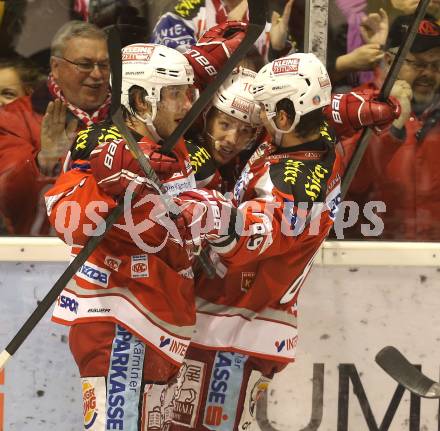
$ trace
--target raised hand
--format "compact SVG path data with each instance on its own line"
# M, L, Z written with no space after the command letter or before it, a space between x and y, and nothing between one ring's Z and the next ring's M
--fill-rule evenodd
M72 143L75 136L79 120L73 119L66 126L66 107L61 100L58 99L49 103L42 121L40 136L41 142L41 149L37 157L40 170L44 175L52 176L54 168L62 157L66 155Z
M346 54L339 57L336 62L336 72L349 72L373 69L384 57L384 53L381 48L380 44L365 44Z
M230 21L242 21L243 17L247 11L248 5L247 0L242 0L239 4L229 11L227 20Z
M332 94L332 103L324 108L324 113L328 121L338 136L351 136L358 130L364 127L371 127L377 135L388 129L395 120L399 118L401 110L400 104L397 98L391 97L384 101L378 100L379 90L365 89L359 91L352 91L348 93L336 94Z
M360 30L362 38L365 43L374 43L384 45L386 41L388 35L389 29L389 23L388 16L386 12L383 8L380 8L379 13L371 13L363 18L360 26Z
M293 6L294 0L288 0L284 8L282 16L277 11L273 11L271 19L270 40L271 45L273 49L279 51L285 48L288 35L288 26Z
M240 44L246 35L247 23L236 21L228 21L210 28L206 31L195 45L189 48L184 54L193 68L195 75L195 84L198 88L202 89L212 81L231 55Z

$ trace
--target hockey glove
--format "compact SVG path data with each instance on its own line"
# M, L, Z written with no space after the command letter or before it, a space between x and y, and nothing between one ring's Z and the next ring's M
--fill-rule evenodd
M179 215L175 220L176 225L182 240L185 245L190 245L199 246L203 240L216 240L223 236L228 237L235 235L236 209L230 201L225 198L222 194L214 190L200 189L195 189L184 192L177 197L175 201L179 206L181 211Z
M131 191L141 194L151 190L152 186L138 162L133 156L128 147L123 140L117 140L109 142L102 146L97 148L91 153L90 160L91 170L100 188L106 193L116 198L120 197L131 183ZM167 156L159 152L160 146L147 138L143 138L139 143L139 147L147 157L152 167L161 180L167 179L175 172L179 172L181 168L177 158Z
M390 97L384 102L378 101L379 90L366 89L361 91L332 95L332 100L331 105L324 107L324 113L330 125L334 130L338 136L342 136L349 137L363 127L372 127L375 133L379 134L388 129L394 120L400 116L401 109L399 103L396 98Z
M195 84L199 89L203 89L212 81L231 55L237 48L245 36L247 24L239 21L228 21L215 26L206 31L196 44L187 51L184 54L193 68L195 75Z

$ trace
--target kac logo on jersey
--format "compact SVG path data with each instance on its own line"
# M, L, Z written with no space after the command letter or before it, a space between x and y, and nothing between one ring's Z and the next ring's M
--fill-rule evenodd
M131 278L144 278L149 277L148 256L146 255L133 255L135 256L131 256Z
M80 268L77 272L76 276L85 280L91 283L98 285L102 287L108 287L108 284L110 273L108 270L99 267L91 263L86 261Z
M240 286L241 291L246 292L250 289L255 278L255 272L242 272L241 275L241 288Z
M68 297L64 295L60 295L57 300L59 307L70 310L72 312L76 314L77 314L79 305L77 301L75 299Z
M98 415L96 408L96 401L95 388L87 380L83 380L82 386L83 398L83 409L84 425L84 429L90 429L94 424Z
M106 266L117 272L119 269L121 263L122 263L121 259L116 258L112 256L106 256L104 262Z

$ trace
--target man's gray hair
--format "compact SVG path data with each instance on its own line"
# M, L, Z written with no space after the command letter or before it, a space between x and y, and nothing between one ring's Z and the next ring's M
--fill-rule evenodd
M60 28L52 39L51 48L51 56L62 57L67 43L70 39L78 37L94 39L106 39L106 35L104 31L90 23L82 21L69 21Z

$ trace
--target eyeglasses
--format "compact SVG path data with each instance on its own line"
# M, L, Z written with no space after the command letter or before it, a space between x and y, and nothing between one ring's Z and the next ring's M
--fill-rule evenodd
M93 62L89 61L75 62L67 59L63 57L54 57L60 59L61 59L75 66L79 72L86 73L91 73L94 69L96 65L100 71L103 72L108 72L110 68L110 64L107 62Z
M420 60L413 60L405 59L404 62L405 62L411 67L418 72L421 72L431 67L434 73L439 73L440 71L440 61L431 62L427 62ZM387 51L394 56L396 56L396 53L391 51Z
M419 60L413 60L405 59L404 61L413 68L419 72L421 72L431 67L434 73L439 73L440 71L440 61L431 62L427 62Z

